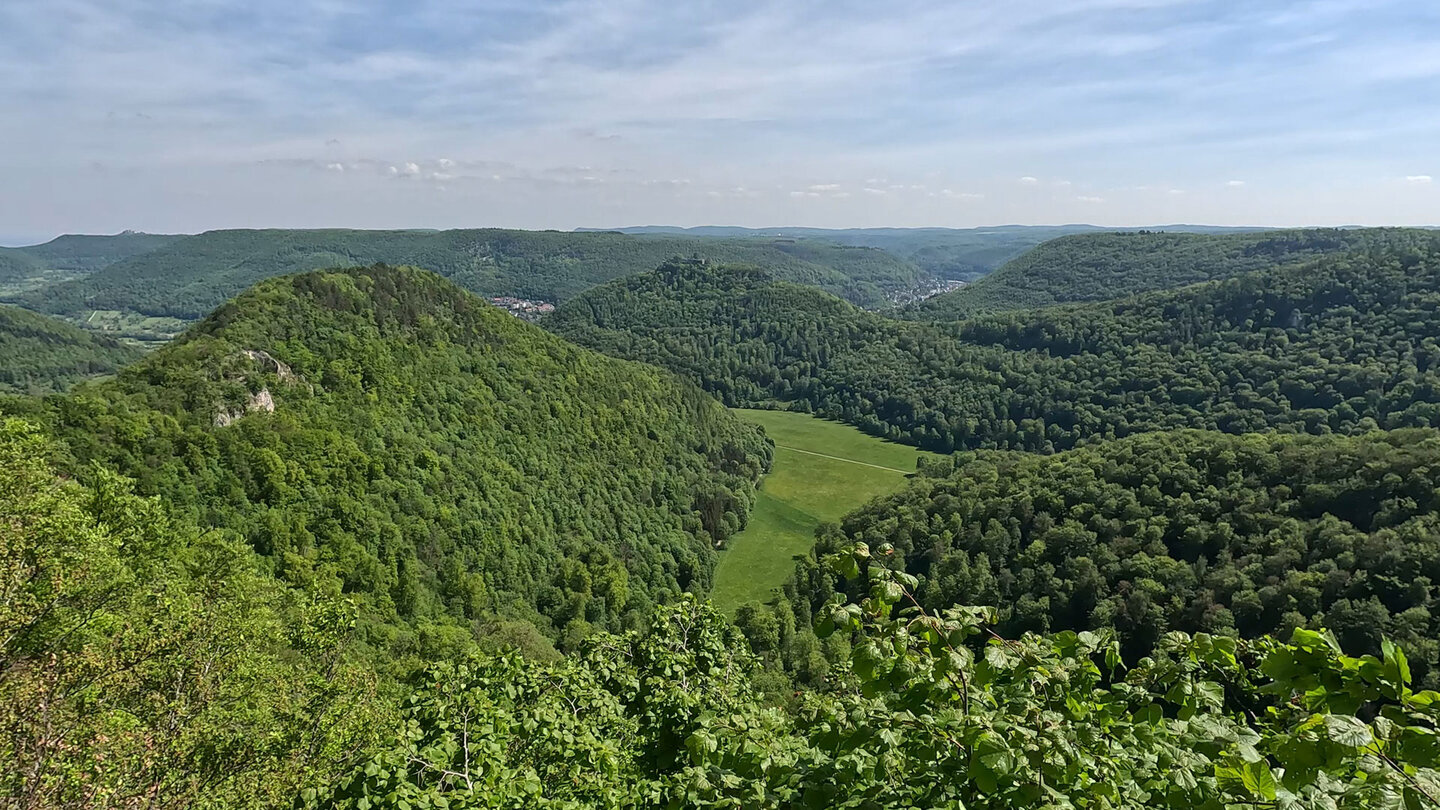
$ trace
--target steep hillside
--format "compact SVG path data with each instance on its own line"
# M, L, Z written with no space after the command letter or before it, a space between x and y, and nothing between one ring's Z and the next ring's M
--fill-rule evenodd
M45 272L44 266L34 257L21 250L13 248L0 248L0 291L20 291L27 290L39 283Z
M988 312L1049 306L1061 303L1110 300L1152 290L1169 289L1293 263L1323 255L1433 242L1434 232L1404 229L1327 229L1228 234L1202 234L1166 232L1083 234L1052 240L1011 261L988 276L963 289L938 296L900 311L899 317L936 321L953 320Z
M1151 652L1169 630L1287 638L1295 627L1328 627L1351 654L1380 654L1384 637L1406 646L1421 681L1440 686L1440 597L1429 583L1440 582L1440 431L1414 430L1354 437L1233 435L1187 431L1151 434L1047 456L989 451L954 456L951 474L920 478L899 494L877 500L845 518L842 530L822 542L822 553L854 541L894 547L893 565L921 578L918 599L930 611L957 605L1000 606L999 632L1116 629L1130 660ZM818 606L831 596L823 590L803 599Z
M131 231L110 235L85 235L67 234L45 243L18 249L57 271L83 274L93 272L120 261L151 252L188 237L181 235L153 234Z
M115 372L120 366L138 359L144 352L106 337L100 337L58 320L14 307L0 306L0 390L24 393L41 393L63 389L83 378Z
M1084 441L1181 426L1239 432L1263 430L1357 433L1378 427L1440 426L1440 246L1434 241L1403 250L1340 256L1210 284L1113 302L998 315L946 326L888 320L813 290L767 280L761 273L672 262L656 272L598 287L561 306L546 326L582 345L671 368L694 379L730 404L784 403L854 424L873 433L943 451L959 448L1063 449Z
M379 262L419 266L445 276L471 292L556 301L568 298L597 283L650 268L671 257L692 255L769 266L778 276L820 286L863 306L883 306L886 290L911 288L922 275L915 267L881 251L822 244L812 245L753 240L736 241L673 237L642 237L611 233L573 233L494 230L418 231L288 230L214 231L183 239L152 252L117 263L89 277L55 285L20 298L20 303L39 311L74 316L90 310L116 310L140 315L198 319L229 297L267 277L325 267Z
M549 637L569 643L595 627L616 627L681 591L708 587L718 545L745 523L758 474L768 465L769 450L758 430L739 421L704 394L660 371L590 353L509 316L437 276L416 269L375 267L289 276L263 282L220 308L173 343L123 371L115 380L40 402L14 399L5 406L43 422L67 447L66 469L83 478L92 459L135 478L141 493L159 495L185 518L243 536L287 582L333 581L364 600L368 643L390 656L440 652L473 634L526 633L514 620L534 622Z
M0 296L10 300L48 285L83 276L119 261L150 252L185 237L125 232L117 235L63 235L47 243L20 248L0 248Z

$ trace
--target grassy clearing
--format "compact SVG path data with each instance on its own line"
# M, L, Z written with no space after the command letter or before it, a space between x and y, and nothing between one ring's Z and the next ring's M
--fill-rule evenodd
M922 453L914 448L874 438L850 426L797 413L759 410L736 410L738 416L762 426L777 446L772 472L765 478L747 528L733 539L719 561L711 598L718 607L729 612L747 601L768 601L793 571L793 557L807 553L813 542L815 528L823 522L833 522L871 499L900 489Z

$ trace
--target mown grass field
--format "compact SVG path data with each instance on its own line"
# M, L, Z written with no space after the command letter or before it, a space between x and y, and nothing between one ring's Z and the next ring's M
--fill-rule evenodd
M772 471L764 480L747 528L733 539L718 564L711 597L716 606L727 612L749 601L767 601L792 573L794 556L806 554L813 542L815 528L823 522L835 521L869 500L901 489L922 453L914 448L874 438L850 426L798 413L760 410L736 410L743 419L761 425L777 446Z

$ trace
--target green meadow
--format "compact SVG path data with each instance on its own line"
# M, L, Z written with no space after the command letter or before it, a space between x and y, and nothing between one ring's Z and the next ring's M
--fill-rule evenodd
M718 608L729 612L748 601L768 601L793 571L793 557L805 554L812 546L815 528L824 522L833 522L873 498L901 489L922 453L914 448L885 441L843 424L793 412L736 409L737 415L762 427L777 446L772 471L765 477L746 529L731 540L718 565L711 597Z

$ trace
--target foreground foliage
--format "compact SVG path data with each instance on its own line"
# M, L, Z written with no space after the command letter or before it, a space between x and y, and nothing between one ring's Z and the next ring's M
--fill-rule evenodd
M992 634L987 609L955 609L933 616L915 607L906 576L868 567L869 550L859 545L829 563L869 584L869 595L857 603L834 602L821 621L821 632L849 634L856 641L849 673L828 693L807 695L792 714L764 706L747 684L754 663L716 613L692 600L661 610L647 633L596 639L582 659L553 665L484 657L432 670L411 701L394 740L333 786L301 796L305 806L330 808L448 807L527 808L1019 808L1440 807L1439 694L1411 690L1404 653L1387 643L1383 657L1348 658L1327 634L1298 630L1290 644L1171 634L1157 654L1126 671L1111 636L1086 632L1004 639Z
M132 495L129 481L97 469L87 487L61 481L44 459L52 449L33 427L18 420L0 420L0 763L0 803L7 807L260 807L277 805L372 739L371 729L387 716L378 709L374 673L348 660L344 651L354 620L354 606L335 589L288 590L262 571L249 549L168 521L159 502Z

